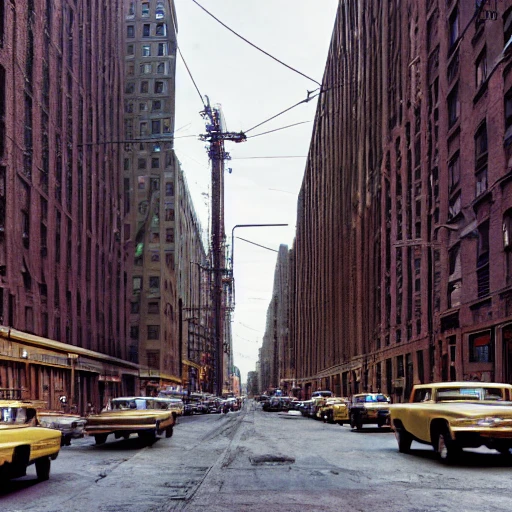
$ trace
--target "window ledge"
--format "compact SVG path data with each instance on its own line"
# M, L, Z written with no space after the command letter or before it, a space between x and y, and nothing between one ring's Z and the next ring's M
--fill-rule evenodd
M487 202L491 202L492 200L492 191L491 189L487 189L487 190L483 192L477 197L473 200L472 205L473 209L477 210L480 207L485 203Z

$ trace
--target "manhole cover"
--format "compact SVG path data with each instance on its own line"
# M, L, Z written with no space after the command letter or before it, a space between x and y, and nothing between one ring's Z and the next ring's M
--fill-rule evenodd
M283 465L295 463L295 458L292 457L288 457L280 455L263 455L259 456L254 456L249 458L252 465Z

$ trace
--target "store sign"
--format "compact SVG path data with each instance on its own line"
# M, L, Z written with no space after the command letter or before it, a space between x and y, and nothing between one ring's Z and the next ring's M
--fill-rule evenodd
M119 376L99 375L99 381L108 382L121 382L121 377Z

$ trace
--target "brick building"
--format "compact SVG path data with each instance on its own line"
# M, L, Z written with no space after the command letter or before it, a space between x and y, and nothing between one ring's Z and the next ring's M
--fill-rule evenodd
M512 43L512 0L486 2L478 9L474 2L450 0L408 1L401 2L341 0L329 51L303 183L298 200L296 238L291 251L290 328L296 377L307 397L315 388L329 388L341 396L365 390L381 390L402 401L415 383L436 380L488 380L512 382Z
M97 408L114 394L133 393L137 386L138 366L128 361L129 351L126 341L127 309L125 283L124 250L121 238L121 205L119 140L121 135L122 61L121 0L112 0L106 5L73 1L22 0L0 3L0 323L4 326L0 330L0 388L22 389L24 396L47 401L51 408L59 407L59 397L64 395L82 411L90 400Z
M198 390L206 379L206 358L209 328L208 298L201 268L206 262L201 227L196 215L183 170L174 152L175 80L177 41L177 20L173 0L148 1L126 0L124 16L125 39L124 170L124 240L130 251L127 267L131 307L130 324L130 345L132 357L141 364L141 391L147 395L159 387L171 387Z

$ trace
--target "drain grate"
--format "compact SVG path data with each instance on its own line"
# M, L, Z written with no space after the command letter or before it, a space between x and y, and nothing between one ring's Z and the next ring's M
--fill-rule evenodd
M266 466L277 465L284 465L291 464L295 463L295 458L279 455L275 455L267 454L265 455L248 457L252 465L262 465Z

